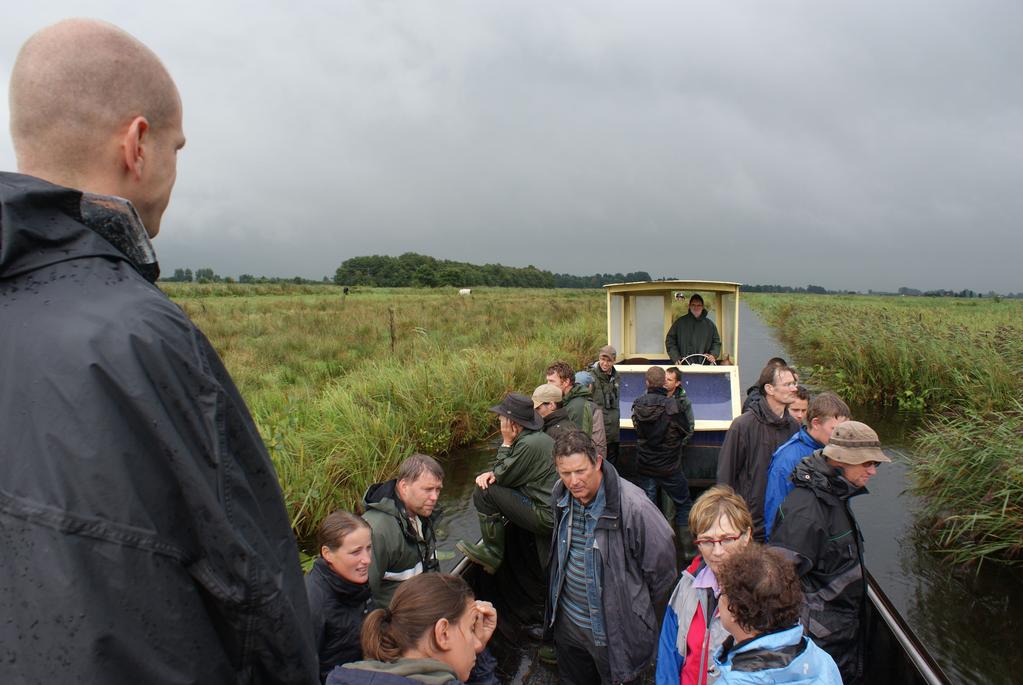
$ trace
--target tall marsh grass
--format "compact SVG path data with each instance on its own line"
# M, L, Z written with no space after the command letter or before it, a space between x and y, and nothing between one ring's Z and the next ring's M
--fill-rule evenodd
M279 286L221 285L192 286L174 284L169 293L198 324L219 351L250 407L275 463L294 530L301 539L310 535L321 518L335 508L354 508L368 484L392 474L399 461L414 450L435 454L484 438L497 429L489 409L510 389L528 393L542 381L545 366L559 357L578 365L593 359L604 338L604 301L602 291L475 289L470 297L459 297L456 290L375 289L345 295L331 286ZM395 334L392 354L391 316Z
M1019 400L1023 386L1023 302L1011 301L847 296L751 295L747 300L778 332L800 366L812 365L815 384L829 387L854 402L926 412L925 427L915 435L917 457L911 465L915 491L924 496L925 513L937 528L940 545L958 561L996 560L1023 563L1023 412Z

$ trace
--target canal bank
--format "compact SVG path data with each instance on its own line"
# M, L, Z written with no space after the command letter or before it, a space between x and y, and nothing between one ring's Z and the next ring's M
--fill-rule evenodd
M854 407L855 416L877 429L893 463L884 467L870 485L870 494L852 501L866 539L867 566L909 624L952 681L959 683L1013 683L1023 671L1023 573L988 563L979 570L951 567L942 554L931 550L929 536L916 525L917 499L908 491L907 460L911 453L909 435L920 423L919 415L882 415L868 407ZM455 565L454 543L460 538L475 538L479 532L471 502L473 476L487 467L494 448L479 445L452 453L446 460L448 474L443 497L444 517L439 548L445 558L441 563L447 570ZM762 323L747 307L740 308L740 379L743 390L754 383L764 361L775 355L790 359L770 328Z

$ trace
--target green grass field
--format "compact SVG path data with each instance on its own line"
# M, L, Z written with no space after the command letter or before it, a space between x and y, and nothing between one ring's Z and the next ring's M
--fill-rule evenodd
M353 508L368 484L392 472L403 457L415 450L435 455L483 438L495 431L497 423L487 410L511 389L528 393L543 380L544 368L559 358L578 366L594 359L596 350L604 343L605 300L602 291L475 289L470 297L459 297L455 289L371 289L343 296L339 286L205 285L168 283L160 286L193 318L218 350L245 398L266 441L279 476L291 521L300 539L309 537L324 514L338 508ZM394 344L392 352L391 309L394 321Z
M936 528L939 542L958 561L997 560L1023 562L1023 404L1023 302L1017 300L791 295L747 295L747 302L779 331L786 346L801 366L814 365L814 384L831 388L852 402L876 404L921 412L927 419L916 437L916 458L911 467L916 491L924 497L925 512Z

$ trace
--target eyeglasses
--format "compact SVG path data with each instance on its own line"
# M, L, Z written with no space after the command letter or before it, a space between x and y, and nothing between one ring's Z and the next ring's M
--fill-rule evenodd
M872 468L877 468L882 462L878 461L869 461L861 463L863 467L869 468L874 467Z
M738 535L730 536L726 536L719 539L698 539L694 541L696 545L708 551L713 549L716 544L720 544L724 549L729 547L742 537L742 533Z

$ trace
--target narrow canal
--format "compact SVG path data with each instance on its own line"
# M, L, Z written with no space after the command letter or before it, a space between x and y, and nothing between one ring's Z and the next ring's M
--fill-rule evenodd
M869 486L870 494L853 499L853 506L864 533L868 567L886 593L951 680L957 683L1023 683L1023 571L986 563L980 570L953 567L940 552L932 551L932 538L917 525L918 500L908 491L907 460L911 454L910 434L922 424L919 415L883 414L873 407L852 407L856 418L876 428L893 463L882 468ZM477 446L453 452L446 460L447 473L442 501L444 517L440 532L439 548L443 567L448 571L458 561L453 545L459 538L478 538L478 526L471 502L474 475L486 469L494 450L489 446ZM797 365L768 328L745 306L740 311L740 374L742 390L754 383L763 363L772 356L782 356ZM804 374L803 381L814 382Z

